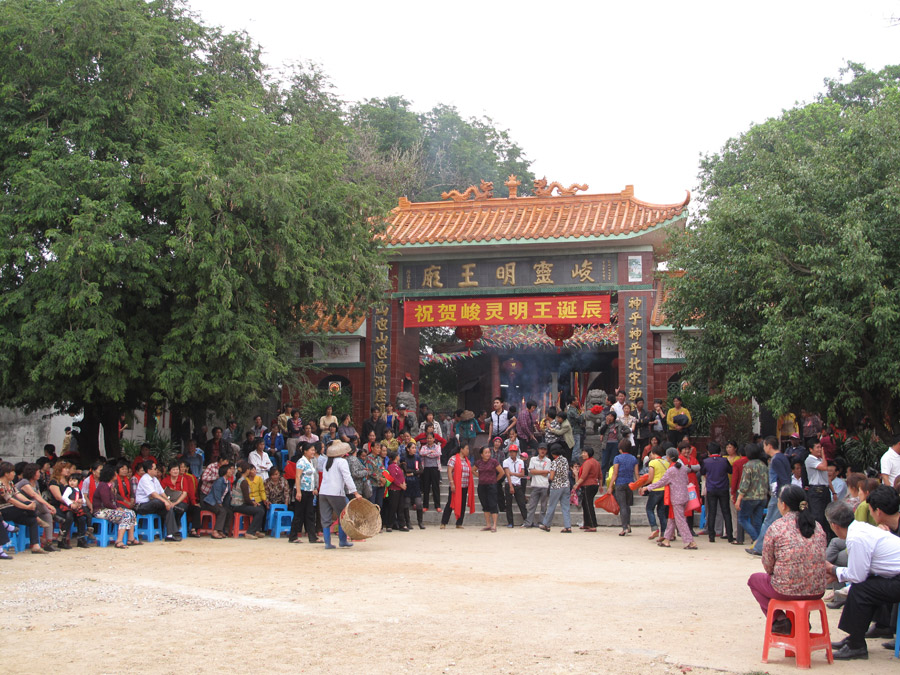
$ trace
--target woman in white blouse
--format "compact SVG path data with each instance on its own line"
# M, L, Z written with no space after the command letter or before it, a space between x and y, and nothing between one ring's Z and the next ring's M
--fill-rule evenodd
M322 483L319 489L319 502L325 548L330 549L337 548L331 544L331 527L333 523L340 515L347 503L347 495L360 499L363 498L357 491L350 472L348 463L345 457L351 450L351 445L338 440L331 443L327 449L327 459L324 467ZM343 530L339 524L339 546L346 548L352 546Z

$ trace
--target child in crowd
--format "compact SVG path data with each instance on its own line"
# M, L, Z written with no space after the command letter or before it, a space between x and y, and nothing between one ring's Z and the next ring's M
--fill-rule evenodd
M92 512L86 507L79 485L82 476L74 471L68 478L66 487L61 494L60 507L64 520L61 526L61 537L60 548L71 549L70 538L70 530L74 521L77 534L77 547L82 548L89 548L86 540L87 528L87 516Z
M795 461L792 465L792 473L791 484L801 488L803 488L802 474L803 464L799 461Z

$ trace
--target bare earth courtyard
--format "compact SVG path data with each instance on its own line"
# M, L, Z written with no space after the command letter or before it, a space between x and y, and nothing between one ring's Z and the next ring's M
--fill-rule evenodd
M605 528L595 534L508 530L484 534L472 518L465 528L382 534L349 550L325 551L321 545L290 545L284 540L188 540L179 544L155 543L123 551L108 549L74 550L40 557L24 553L0 567L0 608L6 618L0 627L4 651L27 655L30 672L53 672L64 662L68 670L95 673L219 673L238 662L242 672L386 673L390 672L481 673L795 673L794 663L777 650L769 664L760 663L764 620L745 585L748 575L761 569L760 562L724 542L711 545L701 538L699 551L659 548L647 540L648 528L636 528L632 537L617 537L617 528ZM890 652L869 641L870 661L827 665L822 651L813 654L813 669L836 673L874 673L895 666ZM838 636L838 611L828 611L833 635Z

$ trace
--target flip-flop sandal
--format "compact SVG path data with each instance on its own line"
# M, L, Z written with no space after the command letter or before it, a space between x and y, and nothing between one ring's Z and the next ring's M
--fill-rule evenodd
M498 532L497 531L497 529L493 527L489 529L491 530L490 531L494 533Z
M572 532L571 528L566 528L561 530L561 533L572 533Z
M115 544L115 548L118 549L125 549L129 546L120 542L118 542Z
M126 545L131 546L140 546L144 544L138 540L132 540Z
M658 542L657 544L659 547L670 548L671 546L668 542L662 541L664 542Z
M484 527L480 529L482 530L480 531L490 531L493 529L489 527Z
M683 549L690 550L698 550L698 546L694 543L693 542L683 547L685 548Z

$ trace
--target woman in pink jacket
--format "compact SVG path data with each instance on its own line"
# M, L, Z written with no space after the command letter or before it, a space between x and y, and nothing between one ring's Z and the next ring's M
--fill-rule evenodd
M641 494L645 494L649 491L664 486L669 486L669 500L674 517L669 519L663 540L657 544L662 547L670 547L670 542L674 537L675 527L685 543L685 549L694 550L698 548L693 539L684 514L686 504L689 500L688 492L690 468L679 459L678 449L670 447L666 451L667 458L670 463L670 467L659 481L641 488Z

